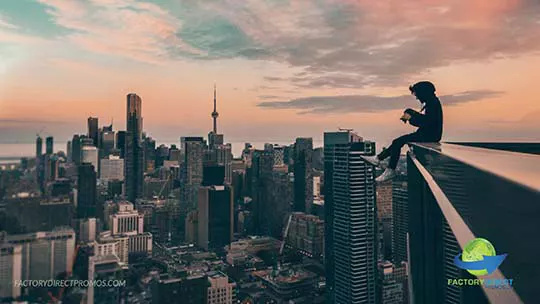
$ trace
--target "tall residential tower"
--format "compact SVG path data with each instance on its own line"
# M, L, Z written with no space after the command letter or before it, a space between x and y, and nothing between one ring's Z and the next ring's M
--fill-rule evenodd
M144 158L142 144L142 131L143 127L142 110L142 99L136 94L132 93L127 95L127 124L125 142L125 190L126 196L129 201L134 202L136 198L142 196L143 188L144 168L143 164Z
M376 294L377 262L377 228L376 205L374 177L374 168L362 159L362 155L375 155L375 143L364 141L355 133L347 132L328 132L324 134L325 172L325 260L328 303L377 303Z

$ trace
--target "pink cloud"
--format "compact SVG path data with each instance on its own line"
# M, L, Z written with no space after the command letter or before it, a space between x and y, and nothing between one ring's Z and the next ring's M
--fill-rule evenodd
M182 23L167 11L154 4L129 0L93 0L87 3L72 1L46 0L39 0L50 7L48 11L55 19L57 24L66 28L76 30L76 32L67 36L66 40L90 51L103 54L120 56L143 62L157 64L166 62L166 51L171 47L183 49L187 52L196 52L196 50L183 43L175 34Z

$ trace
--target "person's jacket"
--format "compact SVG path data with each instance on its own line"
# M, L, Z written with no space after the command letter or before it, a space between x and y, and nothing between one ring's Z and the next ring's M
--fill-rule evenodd
M424 107L425 113L423 114L411 109L407 109L405 112L412 116L408 122L412 125L418 127L416 133L420 135L425 141L434 142L438 142L441 140L443 129L443 118L442 107L440 101L437 97L435 97L426 102Z

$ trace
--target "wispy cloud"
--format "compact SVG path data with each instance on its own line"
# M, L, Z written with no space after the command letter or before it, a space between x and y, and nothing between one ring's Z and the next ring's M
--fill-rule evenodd
M347 95L343 96L317 96L293 99L288 101L276 101L262 102L258 104L259 107L277 109L292 109L301 110L299 114L325 114L348 113L358 112L365 113L369 113L400 109L418 106L411 97L410 95L406 95L387 97L367 95ZM484 90L470 91L449 95L440 96L440 98L444 106L448 106L490 98L501 96L503 92Z
M405 1L340 1L336 0L318 1L241 1L225 0L220 2L204 3L204 8L227 18L239 34L247 36L252 43L263 49L270 59L303 69L305 73L284 79L301 88L323 87L340 88L357 88L369 85L390 86L409 82L412 77L431 68L440 67L464 61L486 60L499 56L511 56L540 50L540 28L536 25L540 11L540 3L532 0L478 0L446 2L437 0ZM207 40L219 33L208 31L202 34ZM279 77L270 76L265 79L272 82L279 81Z
M3 15L0 12L0 28L14 29L18 29L18 26L17 26L9 21L8 21L7 17Z
M360 88L368 86L395 86L410 82L418 75L431 69L463 62L474 62L540 51L540 30L538 18L540 14L540 2L533 0L461 0L457 1L429 0L407 1L337 0L273 1L245 0L195 1L191 0L154 3L147 0L96 0L78 1L56 0L35 0L43 5L54 23L69 31L61 39L89 51L107 56L113 55L153 64L166 64L176 60L212 60L236 58L277 62L294 68L293 75L270 75L264 80L280 85L287 84L297 88ZM0 16L0 27L13 29L14 25ZM9 39L21 38L10 33Z
M169 54L170 48L187 53L196 53L200 51L191 47L182 42L176 35L177 30L182 26L182 21L174 17L171 13L152 3L129 0L93 0L86 2L51 0L37 0L48 7L47 11L53 18L57 25L72 30L64 39L89 51L107 55L117 55L139 61L151 63L162 63L170 58Z

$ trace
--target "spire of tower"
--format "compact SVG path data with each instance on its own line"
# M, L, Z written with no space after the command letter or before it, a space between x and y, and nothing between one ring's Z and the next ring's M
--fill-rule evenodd
M216 86L214 83L214 109L211 115L213 119L213 133L216 134L217 134L217 119L219 115L217 111L217 107L216 90Z

